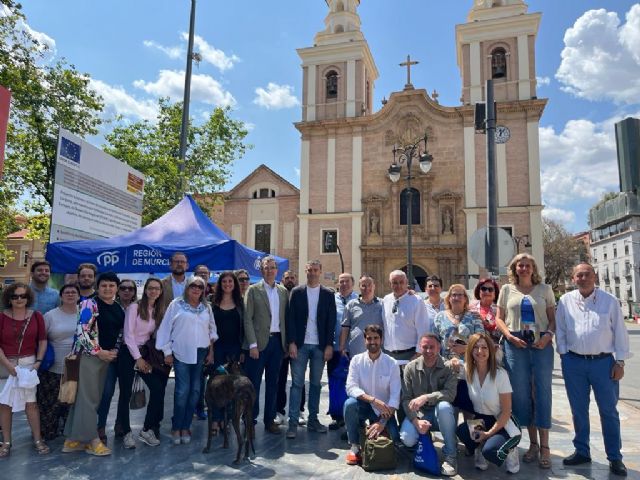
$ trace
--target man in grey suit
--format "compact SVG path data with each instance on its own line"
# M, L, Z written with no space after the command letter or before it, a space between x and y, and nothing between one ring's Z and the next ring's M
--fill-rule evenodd
M276 415L276 401L279 372L285 349L286 332L285 327L285 314L288 302L288 292L286 288L276 282L277 270L277 264L275 258L271 256L266 256L261 261L261 271L263 279L259 282L250 286L244 297L245 304L244 323L245 340L243 348L249 350L249 355L245 362L246 371L256 390L256 399L253 413L255 422L259 413L259 395L262 376L265 373L265 395L263 419L266 431L273 434L281 434L280 430L274 422Z

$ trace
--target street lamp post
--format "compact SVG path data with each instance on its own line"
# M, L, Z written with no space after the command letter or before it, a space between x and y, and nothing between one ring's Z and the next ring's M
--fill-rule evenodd
M394 143L393 154L393 162L388 171L388 175L391 181L395 183L399 181L401 176L402 165L406 164L408 172L406 176L407 186L407 274L410 288L415 289L415 281L413 276L412 261L412 195L411 179L413 178L411 171L413 158L418 158L421 171L428 174L432 166L433 158L427 151L427 134L423 137L410 144L403 146L396 146Z

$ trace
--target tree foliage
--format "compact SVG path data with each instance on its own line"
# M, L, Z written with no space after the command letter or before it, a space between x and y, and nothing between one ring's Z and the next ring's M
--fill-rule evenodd
M167 99L160 99L157 122L143 120L132 124L115 126L111 133L106 135L105 151L143 173L145 177L143 212L143 225L147 224L158 218L175 205L180 198L181 187L177 160L179 151L182 103L170 104ZM195 125L191 121L188 131L188 145L184 168L184 174L186 193L203 194L211 193L222 188L228 179L230 172L229 168L234 159L241 157L249 146L242 143L248 132L242 122L230 118L230 108L215 108L203 124Z
M559 286L564 286L566 282L570 281L573 267L579 262L588 260L587 248L583 242L574 238L572 234L567 231L564 226L555 221L545 218L544 222L543 243L545 255L544 259L546 283L550 284L556 292Z
M7 135L7 144L5 170L5 188L10 188L12 194L28 199L26 207L37 213L47 212L53 204L53 190L58 132L60 128L64 128L82 137L95 134L101 122L99 115L103 108L103 101L96 92L89 88L89 76L79 72L63 58L53 59L47 45L37 40L24 25L25 18L18 3L2 0L13 14L0 17L0 84L10 89L12 93L10 120Z

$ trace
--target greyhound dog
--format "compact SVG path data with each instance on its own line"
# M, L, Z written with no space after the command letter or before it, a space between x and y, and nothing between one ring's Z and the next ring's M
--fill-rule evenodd
M252 382L243 374L238 361L232 360L223 367L218 367L209 378L205 392L205 400L209 409L208 424L208 433L207 444L202 453L208 453L210 449L212 436L214 435L212 413L215 408L224 410L224 424L223 431L224 439L223 448L229 448L228 433L228 411L231 407L232 417L232 423L236 434L238 447L236 458L233 464L238 464L241 459L242 447L245 447L244 459L249 457L249 448L255 456L253 441L255 434L253 419L253 407L256 395ZM244 421L244 435L240 430L240 419Z

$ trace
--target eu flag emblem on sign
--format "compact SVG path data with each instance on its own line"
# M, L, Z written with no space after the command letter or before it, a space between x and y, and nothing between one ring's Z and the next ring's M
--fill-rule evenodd
M80 163L81 150L81 146L66 138L62 136L61 142L60 155L76 163Z

